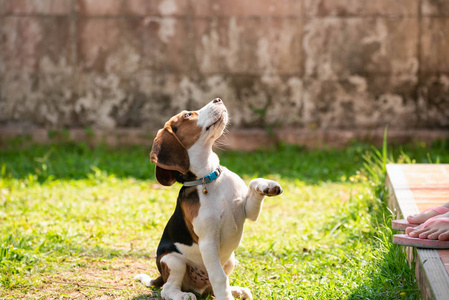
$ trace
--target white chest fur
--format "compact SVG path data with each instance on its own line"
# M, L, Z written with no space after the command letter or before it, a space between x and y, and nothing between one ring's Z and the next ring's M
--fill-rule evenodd
M220 260L222 265L228 260L241 241L245 219L245 196L247 193L247 187L241 178L234 173L223 167L223 172L219 178L211 183L207 184L208 194L202 194L203 185L197 187L198 194L200 199L200 206L197 217L192 222L194 231L198 236L200 244L204 238L209 240L218 246ZM203 266L197 243L190 246L177 244L178 249L190 259L196 265Z

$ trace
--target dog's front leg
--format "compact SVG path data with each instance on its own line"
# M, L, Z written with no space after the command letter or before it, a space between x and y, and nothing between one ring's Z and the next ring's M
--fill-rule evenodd
M207 271L210 283L211 283L214 294L217 300L233 300L228 277L225 273L220 261L218 250L218 241L215 236L210 238L205 238L204 241L199 240L199 247L202 257L205 266Z
M261 211L262 206L265 196L275 196L281 194L283 191L280 185L275 181L270 180L266 179L259 178L251 180L246 197L245 207L246 217L247 218L252 221L256 221Z

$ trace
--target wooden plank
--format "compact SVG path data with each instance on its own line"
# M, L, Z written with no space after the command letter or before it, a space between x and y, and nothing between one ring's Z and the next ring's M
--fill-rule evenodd
M387 164L387 176L393 188L393 192L397 200L400 211L403 217L405 218L410 215L413 215L419 213L419 210L417 206L412 192L409 187L408 182L400 165L392 164Z
M423 176L423 173L430 174L434 168L436 173L440 173L443 165L401 165L389 164L387 167L387 174L386 185L389 190L389 208L397 210L397 217L401 216L406 217L419 212L417 204L422 198L415 199L416 196L420 197L420 193L414 193L417 189L416 180L412 190L404 172L408 175ZM419 249L408 247L407 248L409 262L412 262L413 253L416 253L415 268L417 281L422 295L424 299L449 299L449 275L438 251L431 249ZM428 180L425 184L427 189L432 188L427 192L432 193L441 193L444 189L440 188L442 183L438 182L429 183ZM443 188L445 186L447 178L444 178ZM443 168L447 168L447 164Z
M427 299L431 298L437 300L447 300L449 297L449 276L444 265L440 256L437 250L429 249L417 249L417 261L416 274L422 269L421 273L425 276L417 276L418 283L421 283L420 287L424 287L425 291L421 290L421 294L426 294L425 298ZM420 281L425 280L425 283Z

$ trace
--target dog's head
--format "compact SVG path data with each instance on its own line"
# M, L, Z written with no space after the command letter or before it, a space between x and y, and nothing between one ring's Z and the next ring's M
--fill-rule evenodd
M163 185L170 186L176 182L176 171L186 175L190 168L190 162L188 153L188 149L194 146L209 147L220 137L228 121L227 110L221 99L216 98L198 111L184 111L174 116L167 121L164 127L158 131L156 138L154 140L152 150L150 154L151 162L156 163L156 177L159 183Z

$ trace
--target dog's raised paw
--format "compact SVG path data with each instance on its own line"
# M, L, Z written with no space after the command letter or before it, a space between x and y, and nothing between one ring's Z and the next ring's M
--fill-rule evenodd
M282 186L281 188L280 184L275 181L264 179L254 179L250 184L250 186L253 186L258 193L263 196L273 196L280 195L283 191Z

